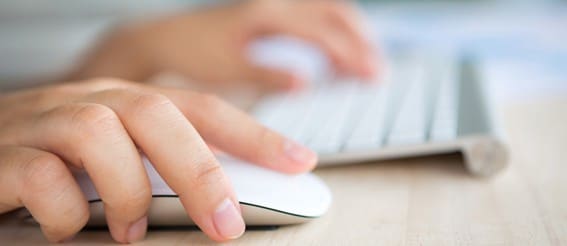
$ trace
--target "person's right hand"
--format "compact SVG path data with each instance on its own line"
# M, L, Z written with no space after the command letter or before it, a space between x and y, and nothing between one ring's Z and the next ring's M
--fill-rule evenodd
M140 240L145 236L147 224L147 211L151 201L151 186L140 157L140 151L146 154L166 183L179 195L180 201L193 221L212 239L222 241L239 237L245 229L238 201L225 174L207 144L238 157L275 170L288 173L304 172L313 168L317 158L313 152L261 126L244 113L224 103L213 96L182 90L165 89L111 79L97 79L85 82L32 89L0 95L0 214L25 207L40 225L48 241L57 242L72 238L86 223L89 217L88 204L69 169L84 169L91 178L103 202L108 226L115 241L125 243Z

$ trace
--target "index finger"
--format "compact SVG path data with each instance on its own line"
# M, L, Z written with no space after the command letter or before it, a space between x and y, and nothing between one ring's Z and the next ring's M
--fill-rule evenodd
M246 160L269 168L288 173L296 173L308 171L315 167L317 160L317 155L309 149L261 125L244 112L222 101L215 96L174 89L158 89L165 95L170 98L191 122L206 140L226 152Z
M211 238L218 241L222 241L239 237L244 231L244 224L235 194L228 179L224 174L219 164L199 134L171 101L167 97L147 91L136 90L137 89L116 89L95 93L88 100L104 104L111 108L118 114L131 137L147 156L163 179L179 197L187 212L199 227Z

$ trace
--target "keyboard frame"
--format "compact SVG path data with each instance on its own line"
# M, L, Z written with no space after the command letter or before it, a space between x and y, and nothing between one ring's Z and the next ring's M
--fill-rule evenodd
M497 173L506 167L508 160L508 150L498 124L493 116L493 107L484 84L477 69L478 63L473 56L459 55L457 59L458 73L457 82L458 108L456 137L448 140L442 140L428 141L424 143L403 145L385 145L372 149L348 150L344 149L336 153L320 153L318 167L338 165L345 165L357 163L392 159L423 156L458 152L462 154L466 168L471 174L479 176L489 176ZM250 111L255 112L254 108Z
M320 154L318 167L349 164L373 161L451 153L462 153L467 170L472 174L479 176L490 176L496 174L507 166L508 160L508 150L498 124L495 119L492 104L477 69L477 63L471 58L464 57L460 62L461 70L459 85L458 126L457 137L451 140L399 146L384 146L377 149L346 151L338 153Z

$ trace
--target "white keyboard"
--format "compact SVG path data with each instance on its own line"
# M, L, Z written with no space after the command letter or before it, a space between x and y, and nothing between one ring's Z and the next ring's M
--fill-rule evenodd
M468 169L474 174L489 175L503 168L507 160L506 150L495 130L481 84L476 77L473 62L452 54L427 54L418 51L404 52L389 55L381 83L376 84L346 79L323 79L308 90L297 93L276 95L265 98L254 108L253 113L259 121L271 128L315 150L320 156L320 165L342 164L384 159L462 151Z

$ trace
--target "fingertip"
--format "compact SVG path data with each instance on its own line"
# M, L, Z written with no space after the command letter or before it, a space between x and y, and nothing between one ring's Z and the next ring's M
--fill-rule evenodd
M380 84L382 79L381 76L382 76L380 67L376 61L376 60L372 58L368 58L365 62L362 63L359 71L358 76L366 82L370 83L371 84Z
M378 63L375 58L371 56L367 56L363 61L361 65L361 75L362 75L367 78L371 78L376 76L377 74Z
M64 239L57 242L55 243L60 243L62 244L69 243L75 238L76 234L73 235L69 237L65 238Z
M45 236L46 239L51 243L68 243L72 241L75 237L77 233L68 234L66 235L62 235L62 233L55 231L51 230L48 228L42 225L41 227L42 231Z
M275 77L272 84L274 84L278 85L278 89L279 89L290 92L295 92L304 89L306 83L302 76L289 72L285 72L281 71L283 72L278 72L280 76L273 76Z
M142 218L135 222L129 227L128 232L127 239L128 243L132 243L140 241L144 239L147 231L148 220L147 216L143 216Z
M238 238L244 234L245 228L245 223L242 217L240 210L237 205L233 200L229 198L225 198L216 208L212 217L214 226L217 234L221 236L220 241L232 240Z

